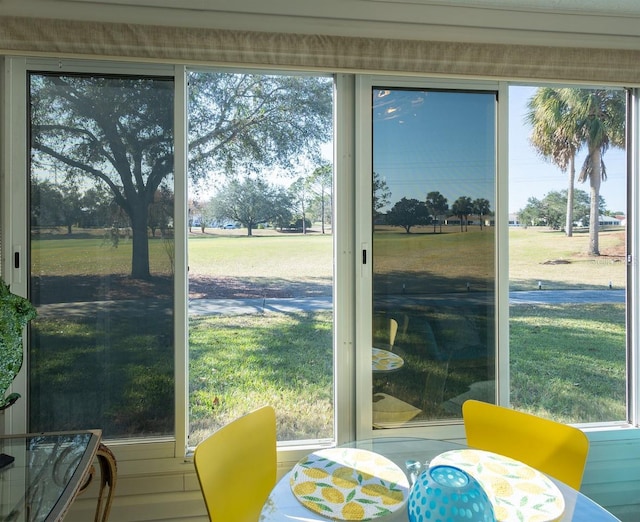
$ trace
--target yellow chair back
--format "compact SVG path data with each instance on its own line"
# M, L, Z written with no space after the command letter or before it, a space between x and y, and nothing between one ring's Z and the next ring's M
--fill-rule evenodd
M561 481L577 490L580 488L589 448L589 440L582 431L574 427L511 409L475 400L468 400L463 403L462 410L467 443L471 447L497 453L522 462Z
M258 521L263 505L276 482L277 455L276 450L276 429L275 410L270 406L265 406L233 421L219 429L196 447L194 455L194 464L210 520L214 522L249 522Z

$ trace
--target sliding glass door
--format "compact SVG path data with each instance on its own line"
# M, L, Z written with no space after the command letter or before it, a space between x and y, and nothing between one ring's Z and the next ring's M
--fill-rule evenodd
M362 260L369 302L360 313L371 317L371 345L366 345L366 331L362 334L361 359L371 361L371 425L373 430L427 425L435 421L461 417L461 404L467 397L495 402L496 344L495 249L497 92L489 90L460 90L374 82L368 86L371 136L370 167L361 170L361 175L370 178L360 186L370 189L370 241L364 241Z

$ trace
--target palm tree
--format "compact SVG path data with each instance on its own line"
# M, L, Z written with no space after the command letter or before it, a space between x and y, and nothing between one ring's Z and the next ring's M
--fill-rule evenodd
M573 218L575 171L575 156L581 145L581 138L578 131L575 115L568 103L567 99L570 89L556 89L544 87L537 89L528 103L528 112L525 117L526 121L533 128L529 139L533 146L542 157L559 167L562 172L569 172L568 183L565 232L568 237L573 236Z
M460 218L460 222L461 232L463 231L463 222L464 224L464 230L467 231L468 217L473 211L473 204L471 198L467 196L461 196L454 202L451 208L452 214Z
M606 168L604 163L603 156L610 146L625 148L626 100L625 91L605 89L568 89L567 100L576 116L576 120L581 137L587 148L587 154L578 177L579 182L590 181L589 255L599 255L599 207L601 182L606 180Z
M483 230L484 218L487 215L491 212L490 202L485 198L476 198L472 203L472 207L473 213L479 217L480 225L480 229Z
M586 145L587 154L578 177L579 182L590 181L589 255L599 255L599 207L601 182L607 178L603 155L610 146L625 148L625 136L626 97L623 91L606 89L582 89L564 88L560 89L540 88L529 102L528 122L533 126L531 142L541 155L560 167L564 171L569 168L569 184L567 202L566 231L568 236L572 234L573 211L574 201L575 155L582 145Z
M448 201L439 191L432 191L427 194L426 200L426 204L429 214L433 217L434 233L436 232L436 224L438 223L440 227L440 232L442 232L442 217L445 216L449 209Z
M484 217L491 212L491 204L488 199L484 198L478 198L473 200L472 207L473 205L473 213L477 215L480 219L480 229L481 231L484 224Z

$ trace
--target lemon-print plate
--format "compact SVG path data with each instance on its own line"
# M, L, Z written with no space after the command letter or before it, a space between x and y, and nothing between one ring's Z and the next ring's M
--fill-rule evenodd
M409 489L408 479L403 471L390 460L374 452L353 448L332 448L317 451L309 455L294 466L291 475L290 484L295 497L307 508L328 518L336 520L368 520L387 515L402 508L407 500Z
M393 371L401 368L404 364L404 360L399 356L387 350L380 349L374 347L372 350L372 371L377 372Z
M560 520L564 512L565 504L562 494L555 484L546 476L528 465L507 457L482 450L464 449L445 452L431 461L430 466L446 464L462 469L478 480L492 502L497 521L550 522Z

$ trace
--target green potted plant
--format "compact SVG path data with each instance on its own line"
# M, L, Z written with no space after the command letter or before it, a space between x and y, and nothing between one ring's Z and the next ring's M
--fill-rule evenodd
M23 348L22 335L24 327L29 321L36 317L36 310L29 300L11 293L8 285L0 279L0 411L10 407L20 396L17 392L5 396L8 389L21 368L23 360Z

